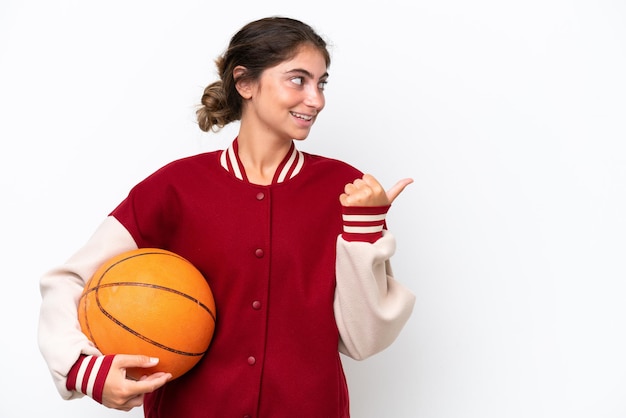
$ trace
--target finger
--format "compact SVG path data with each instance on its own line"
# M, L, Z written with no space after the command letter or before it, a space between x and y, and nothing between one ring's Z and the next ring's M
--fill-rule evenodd
M405 188L407 186L412 183L413 183L413 179L409 178L406 178L399 181L386 192L390 205Z
M144 376L138 381L133 382L133 392L142 394L146 393L150 393L154 391L162 386L173 377L170 373L158 372L150 375Z
M355 185L353 183L349 183L344 186L344 194L349 195L355 193L357 189Z
M148 368L156 366L160 360L158 358L145 356L141 355L116 355L114 361L116 366L122 368L133 368L137 367L144 368Z
M358 189L365 187L368 184L362 178L358 178L353 181L353 185Z
M365 173L362 178L362 182L366 184L369 187L375 190L383 190L382 186L376 178L370 174Z

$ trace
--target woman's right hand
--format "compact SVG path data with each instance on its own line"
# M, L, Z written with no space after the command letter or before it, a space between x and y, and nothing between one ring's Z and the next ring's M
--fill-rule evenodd
M158 359L140 355L129 355L117 354L114 358L104 384L102 399L102 404L110 408L126 411L143 404L144 394L152 392L165 384L173 376L169 373L161 372L145 375L138 380L130 379L127 375L127 369L152 368L158 363Z

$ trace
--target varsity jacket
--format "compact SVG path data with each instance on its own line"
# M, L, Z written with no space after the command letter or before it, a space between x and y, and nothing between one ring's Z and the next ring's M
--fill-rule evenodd
M39 344L61 396L68 399L96 392L93 380L75 385L76 374L70 376L72 384L68 385L70 370L81 354L100 359L101 354L77 328L76 302L84 286L98 266L113 255L133 248L156 247L170 250L188 259L204 274L215 296L217 316L215 332L208 352L192 370L145 397L144 410L147 418L279 418L297 416L301 418L349 418L348 391L339 353L361 360L381 351L393 342L410 316L416 297L393 277L389 262L396 245L384 222L388 207L364 208L342 208L338 198L346 184L363 175L347 163L298 151L294 145L277 170L271 185L262 186L249 183L237 154L237 140L227 149L180 159L163 167L135 186L124 201L114 210L84 247L64 265L41 278L42 303L39 334ZM103 384L104 375L94 383Z

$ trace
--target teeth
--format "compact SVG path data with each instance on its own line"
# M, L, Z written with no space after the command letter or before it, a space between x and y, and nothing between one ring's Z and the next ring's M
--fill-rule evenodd
M291 112L292 115L298 118L308 121L312 120L313 117L308 115L298 114L300 113Z

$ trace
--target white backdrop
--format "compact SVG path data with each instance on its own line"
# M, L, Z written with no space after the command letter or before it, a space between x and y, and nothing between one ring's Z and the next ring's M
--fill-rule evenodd
M362 1L351 6L338 2L249 1L245 2L179 1L140 1L2 0L0 7L0 219L4 291L0 292L0 318L3 334L0 350L0 417L140 417L140 409L127 414L109 410L88 399L68 402L60 400L36 345L39 276L71 255L135 183L171 159L226 146L233 138L236 125L216 135L202 133L194 123L194 110L204 86L215 79L214 60L237 29L250 20L278 13L307 21L331 42L333 59L326 108L302 149L342 159L378 176L387 187L405 175L415 177L389 213L389 224L399 243L393 262L396 275L417 294L416 310L399 339L387 350L363 362L345 361L354 418L409 418L626 417L626 283L626 2L605 0L532 0L520 2L444 0L440 1Z

